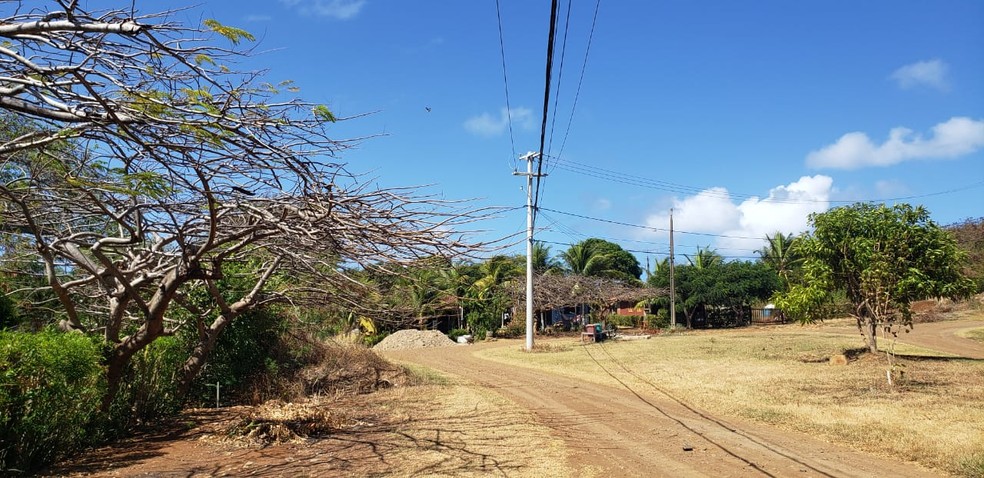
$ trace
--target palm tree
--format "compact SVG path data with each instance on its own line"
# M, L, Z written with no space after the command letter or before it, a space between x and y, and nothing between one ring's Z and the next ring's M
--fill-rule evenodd
M459 316L459 323L458 328L462 327L462 323L464 311L464 299L468 291L470 278L463 271L463 266L457 265L453 265L439 270L435 283L441 297L441 303L447 306L457 307Z
M408 304L414 311L416 316L417 326L422 330L427 327L427 320L439 305L440 294L438 289L435 285L435 281L438 276L432 269L424 268L413 271L406 287L406 297Z
M475 312L484 317L482 327L486 327L490 330L496 326L495 322L506 309L508 297L505 291L507 284L515 277L523 272L523 266L514 258L500 255L490 258L481 264L478 269L479 278L472 283L469 289L469 295ZM477 325L469 322L469 326Z
M790 277L792 273L796 271L803 262L803 258L798 250L797 243L798 245L797 237L792 234L786 235L780 232L776 232L773 236L766 235L767 244L761 249L756 251L759 255L762 262L766 264L776 272L782 280L787 290L790 283Z
M562 269L562 268L557 259L550 257L550 247L540 242L534 242L533 247L532 262L534 271L540 273L549 273L556 272Z
M701 270L723 262L723 257L714 250L708 247L704 248L698 247L697 253L692 257L686 254L685 256L692 267L698 270Z
M482 263L479 268L480 278L473 283L472 287L477 292L479 298L485 298L489 292L516 276L519 271L515 262L511 257L501 256L494 256Z
M596 249L592 243L584 241L571 246L559 256L566 265L568 271L576 275L596 275L601 272L606 268L607 255Z

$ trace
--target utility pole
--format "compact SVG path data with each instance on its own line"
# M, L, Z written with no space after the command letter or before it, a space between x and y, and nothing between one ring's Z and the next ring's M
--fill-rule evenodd
M676 329L675 302L675 297L674 256L674 243L673 220L673 208L670 209L669 224L670 233L669 242L670 251L669 258L670 288L670 323L671 329Z
M526 173L514 172L513 175L522 175L527 177L527 249L526 272L526 337L525 350L532 351L534 342L533 335L533 266L532 262L533 254L533 178L537 176L533 171L533 160L539 158L539 154L534 152L529 152L525 155L520 157L521 160L527 161L527 169Z

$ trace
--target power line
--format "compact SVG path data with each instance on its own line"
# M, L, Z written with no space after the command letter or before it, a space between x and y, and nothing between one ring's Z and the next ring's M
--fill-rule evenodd
M621 248L625 251L632 253L645 254L649 254L657 256L664 256L669 257L669 253L660 251L632 249ZM723 259L750 260L758 260L761 258L757 256L743 256L717 255ZM570 247L576 245L573 243L568 243L553 241L541 240L536 242L547 244L566 246Z
M584 77L589 53L597 20L601 0L597 0L593 16L582 66L578 83L571 109L571 111L567 126L558 156L562 157L571 128Z
M603 239L614 242L624 243L624 242L662 246L668 247L668 242L656 241L649 241L638 239L633 239L592 234L582 233L546 213L547 209L541 207L541 213L545 217L551 220L551 224L545 227L544 230L549 230L551 226L555 225L564 230L558 231L575 241L575 236L582 238L596 238ZM688 248L700 250L702 246L695 244L677 244L678 248ZM734 251L757 252L759 249L752 249L728 247L728 250Z
M889 198L881 198L846 200L837 200L764 198L758 195L735 193L729 191L717 192L710 188L704 188L646 178L588 165L570 160L553 157L554 168L559 168L566 171L591 177L608 180L613 182L646 188L685 194L702 194L706 196L727 199L755 199L777 203L801 204L822 203L851 204L859 202L890 202L910 200L949 194L972 189L984 186L984 181L977 182L951 189L923 194Z
M571 0L568 0L564 30L564 35L561 49L556 88L554 95L554 103L549 138L546 155L540 155L540 166L545 157L549 157L554 137L554 131L557 118L558 105L560 96L566 55L566 48L570 22L570 18L572 6ZM537 197L539 201L539 196L543 194L547 184L543 182L542 187L538 182Z
M506 113L512 151L512 161L513 169L516 169L516 158L517 156L515 147L513 131L511 119L511 111L509 91L508 87L506 63L504 49L502 22L500 10L500 1L496 0L496 10L498 26L500 53L503 75L506 105Z
M543 156L546 136L546 127L548 119L548 111L550 95L551 79L553 63L553 53L556 36L556 30L558 7L558 0L552 0L551 5L551 9L550 26L548 36L546 59L544 96L539 151L536 178L535 199L533 203L534 207L534 223L535 225L536 212L539 202L542 173Z
M668 229L623 222L607 219L594 217L568 212L545 208L541 208L542 210L579 218L624 226L660 232L668 232ZM754 237L716 234L675 230L676 233L701 236L720 238L759 240L765 240L761 237Z
M554 100L553 115L551 124L549 141L546 154L549 157L552 147L557 116L559 97L560 97L566 52L566 48L569 30L571 10L571 1L568 0L565 24L559 64L556 91L554 95Z

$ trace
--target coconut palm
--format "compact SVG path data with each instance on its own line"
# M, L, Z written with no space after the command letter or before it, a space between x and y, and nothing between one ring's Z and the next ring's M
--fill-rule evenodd
M704 248L698 247L697 253L694 256L684 255L692 267L698 270L701 270L723 262L723 256L708 247Z
M552 273L560 271L563 268L556 258L550 258L550 247L540 242L534 242L533 247L532 256L533 270L538 273Z
M606 268L607 256L596 248L593 243L583 241L573 245L561 254L560 257L565 264L568 271L576 275L595 275L602 271Z
M782 280L785 287L788 288L791 279L791 275L800 267L803 261L803 257L798 250L798 242L796 237L792 234L785 235L781 232L776 232L773 236L766 235L767 244L761 249L755 252L759 254L761 261L776 272Z

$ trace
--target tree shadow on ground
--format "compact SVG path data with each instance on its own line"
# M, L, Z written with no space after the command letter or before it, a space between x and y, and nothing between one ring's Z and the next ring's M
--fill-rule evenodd
M270 445L223 443L207 438L222 435L234 422L242 417L246 407L214 410L193 410L183 413L179 419L156 430L139 434L105 447L88 451L72 460L47 470L42 476L220 476L289 476L293 478L333 475L364 476L398 475L503 476L516 474L536 457L537 447L531 442L514 442L502 438L518 435L527 418L505 414L474 411L449 417L439 412L440 404L418 400L400 403L411 411L402 416L382 411L362 397L361 401L326 402L325 406L346 410L348 425L321 435Z

